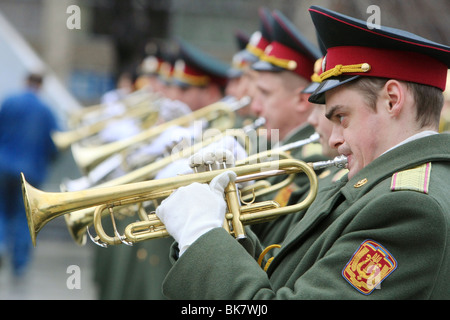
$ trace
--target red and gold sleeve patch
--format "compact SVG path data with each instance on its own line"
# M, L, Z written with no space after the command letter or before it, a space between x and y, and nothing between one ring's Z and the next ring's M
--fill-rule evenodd
M390 275L397 267L397 263L393 256L380 244L372 240L365 240L353 255L350 260L344 268L341 275L358 291L365 295L371 294L374 289L378 287L379 288L380 283Z

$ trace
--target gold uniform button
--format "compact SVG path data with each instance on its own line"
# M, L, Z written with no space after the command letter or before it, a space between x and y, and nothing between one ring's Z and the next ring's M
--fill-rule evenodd
M368 72L371 68L370 64L366 63L363 63L361 67L361 70L364 72Z
M149 261L150 265L155 266L159 265L160 261L160 257L158 255L154 254L152 254L151 256L150 254Z
M143 248L141 248L137 250L136 255L139 261L140 260L145 260L147 256L147 250Z
M288 69L291 70L295 70L297 67L297 62L292 60L290 60L287 65Z

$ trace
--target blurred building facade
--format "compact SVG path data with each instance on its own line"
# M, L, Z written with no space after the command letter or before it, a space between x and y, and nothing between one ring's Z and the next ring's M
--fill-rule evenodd
M152 39L169 39L174 36L179 36L225 61L229 61L237 48L233 33L238 29L243 31L249 35L259 28L257 9L261 6L279 10L292 20L309 39L315 42L315 33L307 10L310 5L319 5L366 20L370 14L366 9L371 5L380 6L381 16L381 24L405 29L444 44L450 44L449 20L450 1L446 0L314 0L126 0L0 0L0 11L36 51L79 101L84 105L96 103L100 95L114 86L115 79L121 71L133 69L137 61L143 57L145 44ZM69 29L66 24L71 14L66 11L73 4L80 8L80 29Z

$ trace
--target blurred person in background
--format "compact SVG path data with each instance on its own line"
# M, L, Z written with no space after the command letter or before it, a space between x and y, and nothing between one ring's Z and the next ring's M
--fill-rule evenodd
M24 207L21 188L21 172L27 177L27 181L37 187L41 186L47 177L47 173L49 165L56 155L57 150L51 138L51 132L57 129L58 125L55 117L48 105L40 98L39 93L43 83L43 76L39 74L28 74L26 81L26 88L21 92L13 94L4 100L0 108L0 241L0 259L4 260L8 254L11 258L13 274L18 277L24 276L30 261L30 252L31 244Z
M316 60L322 56L319 49L309 41L291 21L279 11L275 10L274 12L266 11L265 16L266 24L270 30L270 40L259 57L259 61L251 65L257 74L255 81L255 94L252 100L251 108L257 115L265 118L267 149L273 149L310 138L314 133L314 128L307 121L314 108L313 104L308 101L309 95L302 91L310 85ZM274 200L282 206L286 205L292 193L301 189L307 191L309 187L308 178L304 175L297 175L292 183L280 190L262 196L259 200ZM291 158L307 162L313 162L325 160L320 143L310 143L303 146L289 150ZM256 233L262 242L271 241L274 230L274 226L287 217L282 217L272 222L252 225L251 229ZM267 179L272 186L284 180L285 176L278 176ZM262 147L265 139L260 137L258 147Z
M441 113L441 117L439 129L439 132L443 133L445 132L446 133L450 132L450 69L447 74L447 84L446 89L444 92L444 105Z

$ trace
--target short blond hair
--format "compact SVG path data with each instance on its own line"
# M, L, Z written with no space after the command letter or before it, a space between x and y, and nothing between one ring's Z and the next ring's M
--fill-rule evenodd
M421 128L428 126L439 126L440 118L444 102L443 92L439 88L410 82L403 82L413 94L417 112L416 113L416 120L419 124ZM367 77L360 77L360 78L348 84L349 88L357 90L363 94L366 102L374 110L376 110L376 105L379 94L389 79L385 78Z

